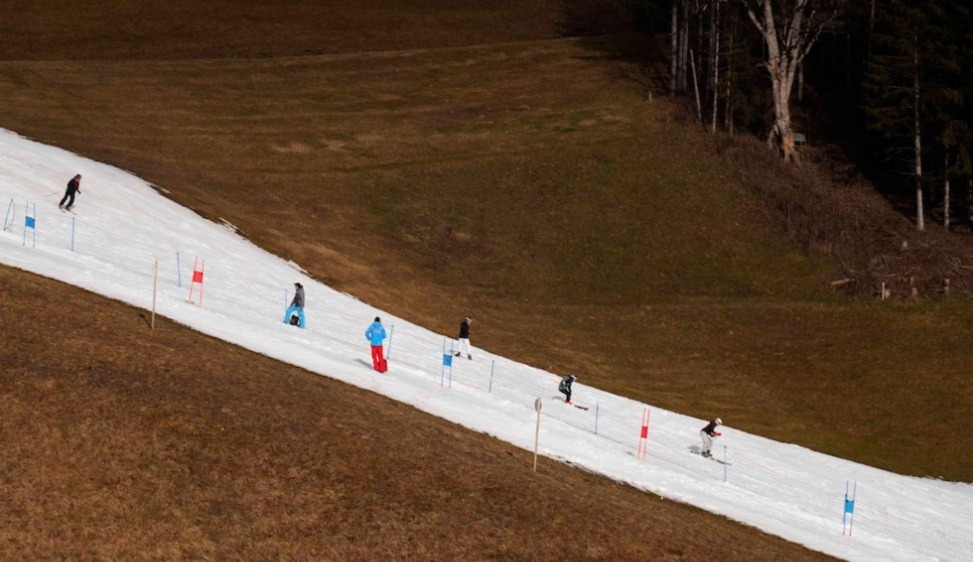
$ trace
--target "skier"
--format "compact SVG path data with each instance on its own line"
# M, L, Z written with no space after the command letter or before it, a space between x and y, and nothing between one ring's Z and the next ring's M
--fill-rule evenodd
M472 323L472 319L468 317L465 317L460 326L457 346L458 350L455 354L456 357L460 357L465 346L468 359L472 360L472 357L470 349L470 338L469 334L470 324Z
M373 367L377 372L384 373L387 369L387 362L384 357L383 342L386 337L386 333L384 328L381 324L380 317L375 317L374 321L368 328L365 333L365 337L370 341Z
M717 417L706 425L700 432L703 444L701 453L703 457L712 458L711 449L714 437L718 437L722 435L721 433L716 431L716 428L722 425L722 419Z
M65 194L59 204L59 208L63 210L71 211L74 203L76 193L80 194L80 185L81 175L78 174L67 183Z
M565 404L571 404L571 399L572 391L571 387L573 382L577 380L577 375L572 374L567 376L563 377L559 385L559 391L565 394L566 398L565 399Z
M303 287L301 283L295 281L295 294L290 306L285 312L284 323L294 325L294 316L297 316L297 325L301 328L305 328L306 322L304 312L305 296Z

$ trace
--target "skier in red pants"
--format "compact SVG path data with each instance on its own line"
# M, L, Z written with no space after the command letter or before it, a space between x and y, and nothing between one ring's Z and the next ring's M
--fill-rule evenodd
M371 352L373 364L373 368L378 372L383 373L387 371L387 364L384 357L383 342L386 337L386 333L380 321L380 317L375 317L374 321L365 332L365 336L369 341L371 345Z

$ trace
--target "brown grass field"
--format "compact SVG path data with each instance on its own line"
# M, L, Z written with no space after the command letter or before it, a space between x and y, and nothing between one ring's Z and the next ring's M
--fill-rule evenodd
M150 336L143 312L63 284L7 268L0 268L3 377L0 381L0 560L369 560L392 559L482 560L822 560L826 557L728 520L544 459L534 475L530 453L378 396L225 344L163 319ZM21 321L38 316L38 301L63 304L44 308L45 323Z
M0 126L135 172L206 217L227 219L256 244L300 264L323 282L447 334L464 314L477 318L473 344L558 372L577 371L592 385L701 418L719 414L732 426L903 473L973 481L973 437L956 431L973 405L971 303L961 296L935 302L879 304L845 299L827 291L839 268L827 259L795 250L774 214L746 188L712 139L687 123L679 106L644 92L657 86L667 65L652 43L624 34L561 39L566 31L614 31L616 25L572 2L508 2L487 10L470 0L413 3L407 10L383 2L260 5L247 2L108 2L90 6L54 0L16 4L0 30ZM167 323L149 340L134 310L2 268L5 410L2 485L19 499L2 549L38 554L61 550L81 558L126 558L140 551L159 558L401 558L791 559L814 556L723 519L671 504L550 462L532 479L524 453L390 402L229 347ZM756 143L738 138L748 158L778 166ZM457 449L431 451L432 433L454 437ZM13 327L23 317L43 317L48 326ZM35 286L63 296L38 303ZM591 547L564 550L563 542L589 539ZM388 433L396 426L423 428L406 436ZM97 197L98 185L86 185L84 197Z

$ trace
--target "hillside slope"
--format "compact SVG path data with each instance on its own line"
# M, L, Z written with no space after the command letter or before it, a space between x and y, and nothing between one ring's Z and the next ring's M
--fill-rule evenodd
M747 430L901 472L972 481L971 465L953 451L969 449L971 438L950 432L973 403L973 391L961 375L973 360L973 326L964 320L969 305L864 307L830 299L826 283L841 274L836 266L794 249L778 221L712 150L711 137L679 121L679 110L662 101L644 102L639 66L620 56L652 46L610 37L585 40L559 40L440 50L264 60L0 64L5 105L0 110L0 122L20 132L135 171L208 217L226 219L260 246L302 265L317 279L438 331L449 332L464 314L478 319L474 344L556 371L581 371L593 385L698 417L717 412ZM871 408L830 409L836 394ZM898 412L915 413L914 427L901 425Z
M0 266L3 305L0 309L0 400L4 413L0 423L0 518L0 559L79 559L362 560L379 558L458 559L511 559L822 560L826 557L719 517L649 495L555 462L542 461L538 475L531 472L530 454L491 438L463 429L390 400L226 344L160 318L155 333L149 333L144 312L35 275Z

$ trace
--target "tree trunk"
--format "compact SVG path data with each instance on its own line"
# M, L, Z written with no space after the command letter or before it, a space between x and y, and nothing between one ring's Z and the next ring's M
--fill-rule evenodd
M944 229L948 232L950 228L951 200L949 170L949 160L948 147L946 151L944 166Z
M968 188L967 197L967 217L970 228L973 230L973 176L968 178L967 190Z
M695 97L697 112L697 117L700 123L704 125L702 114L701 102L699 89L694 54L692 49L690 49L690 62L695 93Z
M796 155L793 132L791 126L790 101L798 68L824 28L836 14L838 2L832 10L825 9L820 0L793 0L779 3L784 14L780 18L775 17L774 0L741 0L746 8L749 18L762 35L767 49L766 66L771 78L775 114L772 128L768 136L768 143L777 147L785 161L792 161Z
M729 34L725 58L727 61L727 68L726 79L724 119L725 119L725 130L732 135L734 131L732 94L733 90L733 65L734 61L733 56L735 49L735 40L736 20L731 9L729 16L728 30Z
M678 0L673 0L671 15L671 42L670 46L671 50L670 79L670 95L675 96L677 88L677 73L679 57L678 48L679 48L678 25Z
M914 100L914 141L915 163L915 179L917 220L916 226L918 231L924 231L924 217L922 175L921 115L921 87L919 72L919 63L918 36L914 36L913 46L914 50L913 54Z
M683 1L682 19L680 37L680 61L679 82L678 87L681 92L687 91L688 87L688 73L689 59L688 55L689 49L689 27L688 6Z
M713 15L714 22L713 27L715 38L713 42L714 53L712 59L713 68L712 75L712 80L713 84L712 91L713 100L712 107L712 123L711 132L715 133L717 129L719 94L719 75L720 53L720 17L719 2L715 4Z

